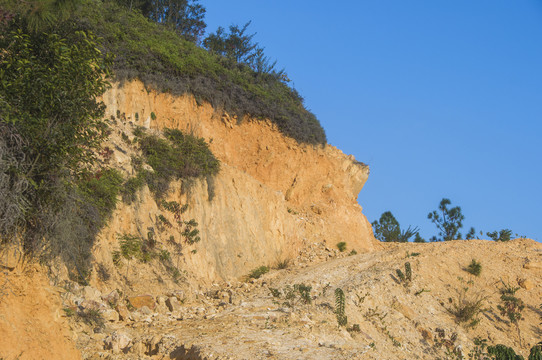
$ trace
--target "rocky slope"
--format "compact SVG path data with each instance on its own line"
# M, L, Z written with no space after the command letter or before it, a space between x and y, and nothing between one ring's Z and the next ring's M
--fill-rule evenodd
M96 332L78 322L78 345L87 359L406 359L465 359L475 348L473 341L476 337L487 340L489 344L505 344L528 356L528 349L542 339L541 311L542 287L542 245L531 240L520 239L505 243L482 241L460 241L426 244L394 244L376 252L346 256L317 243L308 249L302 259L327 257L328 261L276 270L249 282L231 282L214 285L200 291L190 301L184 293L172 292L154 297L139 296L126 299L133 307L132 312L125 310L116 293L101 295L90 288L75 289L70 298L81 304L93 297L102 307L113 298L120 304L117 308L124 319L119 321L118 316L109 317L105 328ZM515 294L525 302L518 331L498 310L501 289L505 284L520 288ZM452 312L459 299L480 301L480 312L474 317L480 321L472 328L468 322L459 322ZM347 323L340 327L337 321L335 292L339 287L344 292ZM407 284L397 278L396 269L402 269L407 261L412 265L412 281ZM464 270L474 257L482 264L481 274L477 277ZM294 291L300 284L311 287L305 297Z

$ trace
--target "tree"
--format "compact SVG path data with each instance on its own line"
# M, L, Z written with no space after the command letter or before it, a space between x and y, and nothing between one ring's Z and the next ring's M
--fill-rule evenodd
M451 201L447 198L443 198L440 203L439 208L440 213L436 210L428 214L428 218L436 225L440 236L443 238L439 239L433 236L432 241L437 241L441 240L446 241L453 240L462 238L459 229L463 226L462 223L464 217L461 212L461 208L458 206L452 208L448 208L448 205L451 205Z
M0 208L0 215L17 214L17 223L2 224L2 230L8 230L12 233L24 228L24 247L30 253L55 223L54 215L64 208L64 202L68 197L64 187L73 180L81 179L95 159L95 150L106 135L106 126L102 119L105 107L97 99L109 85L105 79L108 74L107 66L93 36L83 32L72 33L66 30L66 36L34 31L24 12L14 12L15 16L4 24L0 37L0 131L2 138L0 145L1 160L8 159L9 166L0 166L0 177L4 179L2 191L13 189L12 196L4 198ZM61 25L57 23L56 28L61 29Z
M476 239L474 238L478 239L478 237L476 237L476 231L474 227L472 227L468 230L470 231L466 234L465 239Z
M511 240L512 232L512 230L508 229L503 229L499 231L488 232L486 233L488 237L495 241L507 241Z
M410 225L406 230L401 230L399 223L390 211L387 211L382 214L379 220L372 223L374 233L376 238L381 241L386 242L406 242L413 236L417 234L419 237L418 228L416 227L412 229Z
M289 81L283 69L279 71L275 70L276 62L272 62L264 53L264 48L260 47L258 43L252 41L256 33L251 34L247 34L247 30L251 22L249 21L242 27L235 25L229 25L229 34L223 27L219 27L216 32L209 35L203 42L204 47L211 52L225 57L238 63L242 63L247 65L258 74L271 74L279 80L285 82Z
M204 34L206 26L204 19L206 11L205 7L198 3L198 0L115 0L119 3L132 9L138 9L146 17L156 22L171 26L182 36L188 40L194 42L198 42Z
M15 14L20 15L28 30L36 32L42 30L47 27L52 25L60 19L64 19L79 1L77 0L28 0L24 1L10 0L0 0L0 23L5 23L13 18Z
M383 213L378 221L375 220L372 224L375 237L379 240L383 242L390 242L397 241L401 231L399 223L390 211L387 211Z
M414 241L416 243L425 243L426 241L425 239L420 236L419 232L417 233L416 233Z

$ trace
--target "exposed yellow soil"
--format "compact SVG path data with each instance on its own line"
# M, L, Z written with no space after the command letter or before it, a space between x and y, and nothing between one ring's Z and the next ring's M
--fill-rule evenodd
M23 268L19 266L11 272L0 272L0 359L8 360L17 359L23 360L54 359L76 360L81 358L79 351L75 347L73 336L68 330L68 325L62 317L62 310L59 295L59 289L50 286L44 269L35 265L28 265Z

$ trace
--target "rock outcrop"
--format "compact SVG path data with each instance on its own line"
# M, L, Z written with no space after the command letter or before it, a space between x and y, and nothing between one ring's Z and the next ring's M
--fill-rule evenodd
M356 199L369 174L368 167L330 145L322 146L300 145L294 140L285 137L268 122L245 119L241 122L206 104L198 104L192 96L176 97L146 89L140 81L134 81L129 83L117 84L104 95L108 115L125 114L126 122L152 129L175 128L204 138L221 163L220 173L213 178L201 179L185 184L174 183L169 197L189 206L186 217L195 219L199 224L201 240L196 253L183 254L183 267L201 281L231 280L245 275L254 268L263 265L272 266L282 260L295 258L303 248L313 243L325 241L331 248L341 241L347 242L348 251L366 252L377 249L379 245L372 235L372 229ZM148 189L143 189L136 204L119 206L109 224L103 231L96 246L96 258L106 261L117 242L118 234L146 233L152 227L159 210ZM110 148L115 149L112 164L130 174L130 157L118 150L123 144L113 141ZM113 128L118 134L122 130Z

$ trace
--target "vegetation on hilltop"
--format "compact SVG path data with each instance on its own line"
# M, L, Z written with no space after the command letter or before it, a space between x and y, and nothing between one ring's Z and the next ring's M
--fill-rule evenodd
M72 20L74 30L92 31L104 39L100 47L106 53L114 56L112 68L117 80L127 80L138 78L148 86L177 95L192 94L199 101L207 101L215 107L237 115L240 122L245 115L257 118L270 119L282 133L303 143L318 144L326 144L326 137L323 129L314 115L303 107L303 99L296 90L287 86L287 79L283 71L276 72L273 66L263 54L263 49L252 41L252 36L245 33L246 28L230 27L230 33L219 30L206 41L209 51L186 39L186 36L180 36L176 27L154 22L140 13L113 1L84 0L79 10ZM232 44L236 39L238 46L242 43L248 47L243 50L251 60L247 63L247 57L232 57L218 50L223 43Z
M464 216L460 206L450 207L451 201L444 197L439 204L439 208L429 213L427 217L431 222L435 224L439 233L439 237L433 235L430 239L431 242L442 241L458 240L463 238L459 230L463 225ZM422 243L426 241L420 236L418 227L411 228L411 225L405 230L401 230L399 223L390 211L386 211L381 215L380 219L371 223L375 238L383 242L408 242L414 235L414 242L418 242ZM511 229L503 229L499 231L487 232L486 235L491 239L495 241L511 241L512 233ZM476 233L475 227L471 227L463 239L480 239ZM484 232L480 231L478 235L482 236ZM515 237L521 237L517 233Z

